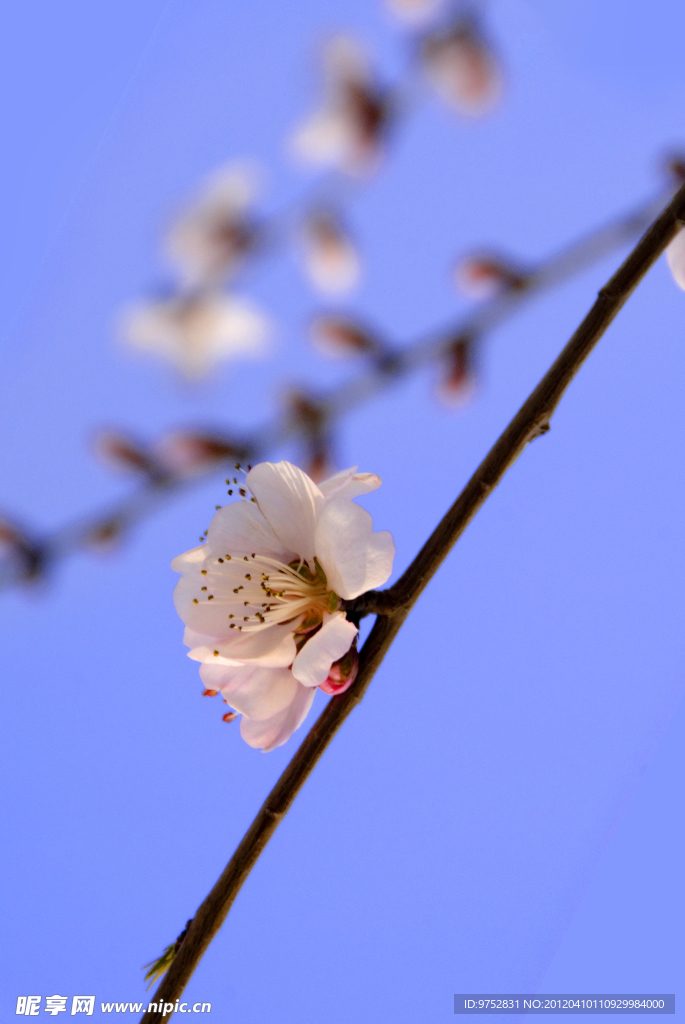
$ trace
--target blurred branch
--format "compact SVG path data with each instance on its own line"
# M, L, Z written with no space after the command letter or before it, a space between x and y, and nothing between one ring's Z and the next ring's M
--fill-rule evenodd
M684 184L616 273L600 291L597 300L564 349L494 445L436 529L400 579L384 594L364 596L346 605L352 613L377 612L377 619L360 653L359 677L350 689L328 703L267 798L215 886L199 908L153 1000L159 1005L175 1003L226 917L241 886L321 756L348 715L362 699L374 675L414 604L476 513L531 440L549 431L551 418L568 386L635 288L685 222L685 188ZM145 1013L141 1024L156 1024L171 1017L162 1011Z
M534 296L569 278L599 260L643 231L661 208L664 200L663 194L595 231L528 271L524 281L481 304L463 318L403 348L386 348L370 357L369 364L357 376L319 396L309 396L319 411L322 429L426 365L437 362L452 348L458 339L480 339L510 317ZM250 435L239 439L207 435L200 438L206 450L206 469L191 476L183 472L149 475L136 492L116 504L88 515L34 540L34 547L41 552L40 568L43 572L76 551L96 545L100 538L113 539L120 537L178 493L215 472L224 460L259 461L289 441L299 437L309 441L307 417L296 417L288 410ZM22 559L5 559L0 566L0 589L35 577L35 571L27 572Z

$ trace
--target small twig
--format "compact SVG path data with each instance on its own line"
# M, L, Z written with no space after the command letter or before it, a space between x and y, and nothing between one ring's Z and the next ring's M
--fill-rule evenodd
M361 700L407 615L470 521L530 441L549 429L550 420L563 394L586 359L644 275L674 237L685 216L685 188L684 184L606 286L600 290L597 300L565 348L494 445L455 502L400 579L385 593L362 595L370 611L380 612L361 651L358 679L346 693L331 699L308 733L258 813L215 886L199 908L168 971L153 999L157 1004L176 1003L210 943L222 925L245 879L318 761L347 716ZM157 1024L171 1017L161 1011L144 1013L141 1024ZM373 600L379 600L381 607L373 608ZM360 598L358 611L366 606Z

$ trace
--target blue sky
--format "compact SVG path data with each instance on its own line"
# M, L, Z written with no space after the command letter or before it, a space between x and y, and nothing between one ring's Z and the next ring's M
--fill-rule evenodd
M413 613L362 704L332 745L252 875L188 989L188 998L211 1001L218 1020L435 1021L447 1018L455 991L677 992L683 976L682 791L685 548L681 530L685 301L660 260L566 395L549 434L527 450L470 528ZM289 383L324 386L353 371L311 353L304 328L321 305L288 250L245 275L240 288L279 323L272 360L220 369L207 384L191 389L158 364L131 356L114 342L120 307L169 279L157 244L161 230L200 177L232 157L256 157L269 168L264 210L280 211L315 180L287 162L285 139L313 102L315 45L332 30L347 29L363 38L390 80L406 63L406 39L377 0L175 4L102 3L26 3L10 11L2 118L9 158L2 167L7 242L0 289L3 348L0 505L31 528L48 529L127 492L131 484L95 461L90 444L96 427L119 425L151 439L180 424L254 425L270 417ZM19 994L95 993L99 1000L143 1000L142 966L174 939L216 878L297 742L264 757L246 747L201 692L171 601L173 556L193 545L223 493L219 473L157 514L108 555L79 554L33 591L2 594L5 640L3 919L7 931L1 1005L10 1016ZM341 309L365 316L403 345L469 309L449 278L456 256L484 244L537 260L662 189L661 155L685 142L682 8L671 0L638 11L617 1L491 0L486 21L506 67L506 98L493 116L473 124L448 113L430 94L416 98L378 176L352 196L347 214L365 259L363 286ZM336 437L339 462L381 474L384 487L365 501L377 528L394 532L400 573L581 318L622 254L615 254L524 309L482 346L479 393L465 410L448 412L433 400L434 373L426 371L346 418ZM296 448L272 452L297 460Z

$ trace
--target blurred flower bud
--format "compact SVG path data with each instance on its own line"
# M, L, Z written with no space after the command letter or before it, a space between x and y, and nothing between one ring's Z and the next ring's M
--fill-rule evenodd
M313 284L324 293L336 294L348 291L358 283L360 272L360 262L355 246L337 216L330 211L320 210L311 214L305 222L303 232L305 264L309 276Z
M390 11L399 19L409 24L421 24L432 18L444 4L444 0L386 0L386 4Z
M111 430L101 430L96 434L93 445L96 454L101 460L115 469L130 472L142 473L146 475L157 475L159 468L144 446L122 432Z
M317 484L331 477L335 473L335 468L329 446L324 440L314 446L309 458L305 463L303 468L309 477Z
M125 340L132 346L164 356L178 367L188 378L198 378L208 373L217 362L239 356L257 357L263 353L270 328L266 317L250 303L220 294L206 293L185 297L174 297L144 302L130 310L124 321L123 332Z
M685 289L685 229L681 229L666 249L666 253L667 261L674 279L676 283L680 288Z
M189 430L172 432L163 436L155 447L155 454L161 464L174 476L184 477L206 470L210 464L236 458L245 459L246 455L244 447L218 434L207 432Z
M15 578L25 582L33 582L41 576L45 567L46 559L46 552L40 544L30 539L27 534L17 526L6 519L0 518L0 561L3 565L3 576L5 567L10 570L10 574Z
M663 167L667 175L674 187L680 187L685 181L685 153L679 152L675 152L668 155L663 161Z
M261 228L249 209L258 192L260 175L255 165L243 163L222 168L208 179L198 199L171 227L167 240L167 249L171 258L179 267L186 283L193 287L206 287L219 284L223 279L234 274L255 250L261 239Z
M372 172L378 165L391 114L389 98L376 84L370 70L366 56L354 39L341 35L332 39L324 52L323 59L326 82L326 94L323 106L298 129L293 138L294 153L306 162L333 166L344 172L357 175Z
M125 522L123 518L114 516L92 526L83 537L83 546L99 552L105 552L112 549L122 539L125 528Z
M443 371L437 390L438 396L443 403L451 407L460 407L467 403L472 396L475 389L474 340L465 336L456 339L446 347L443 357Z
M455 282L462 292L472 298L482 300L491 298L507 290L521 290L527 286L529 274L504 258L490 254L476 254L464 258L456 265L454 273Z
M324 354L335 358L346 357L377 353L380 347L378 342L368 330L357 322L344 317L325 315L316 318L312 323L310 330L311 340L315 347Z
M355 642L345 656L332 664L328 677L319 687L322 691L330 695L336 695L345 692L353 683L357 677L359 665L359 657Z
M477 117L490 112L500 99L503 86L501 68L492 50L475 21L461 19L446 31L433 33L425 36L421 46L421 57L427 76L437 90L449 104L462 114Z

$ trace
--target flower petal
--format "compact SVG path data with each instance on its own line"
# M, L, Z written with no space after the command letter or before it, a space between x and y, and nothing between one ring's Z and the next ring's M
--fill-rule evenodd
M274 625L265 629L250 633L241 633L236 630L228 637L213 639L208 643L202 643L192 647L187 656L193 660L204 662L216 662L222 664L249 661L264 667L276 668L289 666L295 658L297 651L294 639L292 625Z
M172 561L171 566L172 570L179 573L185 574L199 567L206 557L206 545L201 545L178 556Z
M275 463L260 463L247 475L247 485L256 499L259 508L277 536L286 548L296 552L299 557L313 562L315 552L314 539L317 517L326 502L318 487L301 469L286 461Z
M368 493L378 488L381 484L381 479L376 474L366 473L358 473L356 466L340 472L319 484L319 488L328 502L338 498L352 499L360 495Z
M256 504L249 501L238 501L227 505L217 511L211 522L207 536L208 546L212 552L223 556L227 554L243 556L254 552L283 561L287 564L297 554L294 549L288 548L280 541Z
M251 746L255 748L262 748L264 752L268 752L285 743L296 729L302 724L311 706L316 690L298 686L298 690L291 704L287 708L267 720L257 720L244 716L241 721L240 729L242 738Z
M347 653L357 634L358 628L346 619L343 612L336 612L331 615L325 614L322 628L304 645L293 662L292 673L297 680L307 687L315 687L326 681L332 664Z
M320 516L316 531L316 548L317 556L326 574L329 587L343 598L349 599L385 583L392 571L395 548L392 536L388 531L373 532L372 519L368 512L347 499L335 499L328 504Z
M266 720L283 711L291 705L301 687L290 670L284 668L268 669L250 663L234 666L203 664L200 669L200 678L206 687L220 691L228 703L236 710L254 720Z

